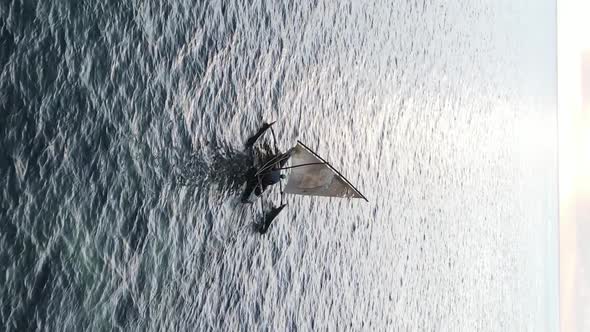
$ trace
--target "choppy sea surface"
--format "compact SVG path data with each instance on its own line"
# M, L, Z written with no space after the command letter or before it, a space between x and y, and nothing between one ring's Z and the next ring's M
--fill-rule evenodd
M317 330L532 331L557 330L557 195L555 2L549 1L345 1L176 1L1 0L0 6L0 329L7 331L44 330L221 331ZM240 203L245 171L252 163L243 143L265 121L273 121L280 146L285 150L301 140L338 168L367 196L370 201L294 196L264 237L255 232L251 225L264 214L259 205Z

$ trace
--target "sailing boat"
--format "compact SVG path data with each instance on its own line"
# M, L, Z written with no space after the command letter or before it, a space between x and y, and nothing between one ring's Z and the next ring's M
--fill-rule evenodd
M263 235L267 231L271 223L286 206L284 199L284 194L332 197L349 198L361 198L368 202L367 198L348 180L334 167L306 145L300 141L286 153L281 153L276 145L276 137L272 128L273 123L264 125L253 137L248 140L247 146L252 147L267 129L271 129L274 145L274 152L268 144L258 150L258 166L250 171L248 184L244 197L253 195L260 196L271 184L280 183L281 187L281 201L278 207L273 208L259 225L258 229ZM282 183L278 177L281 171L288 171L286 188L282 189Z

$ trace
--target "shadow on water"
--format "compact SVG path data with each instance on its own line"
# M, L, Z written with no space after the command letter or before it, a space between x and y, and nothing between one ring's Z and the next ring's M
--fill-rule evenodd
M217 186L217 190L231 194L237 194L241 189L242 185L247 181L248 171L253 165L254 161L253 155L247 151L241 151L230 149L219 149L212 153L200 152L193 153L180 163L176 168L175 177L175 181L177 185L190 187L198 190L207 187Z

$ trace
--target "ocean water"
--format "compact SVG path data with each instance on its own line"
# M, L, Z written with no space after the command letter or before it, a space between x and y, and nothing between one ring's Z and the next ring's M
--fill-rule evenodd
M5 0L0 2L0 321L2 330L260 331L536 331L557 329L557 164L555 3L550 1L355 1L206 1L172 0L167 1ZM285 150L301 140L338 168L366 195L370 201L294 196L264 237L255 232L251 225L264 214L259 204L243 205L240 200L246 170L253 163L243 144L264 121L274 121L279 145Z

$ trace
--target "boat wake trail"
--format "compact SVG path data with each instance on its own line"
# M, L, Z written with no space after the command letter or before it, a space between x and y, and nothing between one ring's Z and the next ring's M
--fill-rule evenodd
M196 153L192 154L178 164L175 170L175 175L174 179L177 185L191 187L208 187L215 186L221 191L237 192L246 181L248 169L253 165L253 156L246 152L232 150L230 151L223 151L211 154L203 153Z

